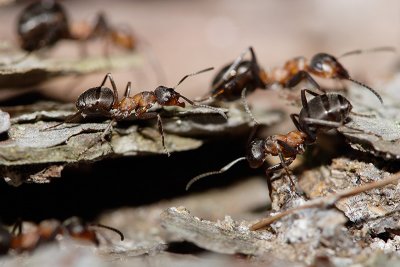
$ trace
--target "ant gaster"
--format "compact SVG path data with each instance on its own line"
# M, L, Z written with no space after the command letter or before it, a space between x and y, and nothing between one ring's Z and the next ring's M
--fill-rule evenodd
M348 122L352 107L351 103L344 97L338 94L318 94L309 90L305 89L301 91L302 108L299 115L295 114L290 115L297 129L284 135L273 135L263 139L257 138L253 140L247 145L246 156L236 159L218 171L209 172L196 176L187 183L186 190L195 182L207 176L225 172L238 162L243 160L247 160L251 168L258 168L264 165L267 156L278 156L281 162L266 169L270 197L273 191L270 174L279 170L284 169L287 174L291 184L292 188L295 188L288 166L293 162L298 154L302 154L305 150L305 147L315 142L319 132L327 131L342 126ZM308 102L306 98L306 93L309 93L315 97Z
M56 220L45 220L34 226L32 230L25 232L22 231L22 221L18 221L10 232L3 227L0 227L0 254L6 254L9 250L19 253L27 251L32 251L41 245L56 240L58 236L69 237L78 240L87 241L97 246L100 244L95 228L104 228L112 231L116 233L120 236L122 242L124 239L124 235L118 230L112 227L96 223L88 223L77 217L72 217L61 223Z
M208 68L197 72L186 75L173 87L158 86L154 91L143 91L130 97L131 87L131 82L127 84L124 96L119 102L117 88L113 79L110 73L105 76L100 86L88 89L80 95L76 103L77 113L68 118L65 122L72 121L79 116L84 116L94 114L106 115L112 118L102 135L103 140L114 122L130 118L143 119L148 119L157 118L158 129L161 135L163 148L169 156L169 153L165 145L164 134L161 117L159 113L161 107L172 106L185 107L185 103L180 101L181 98L193 106L207 108L217 112L227 120L227 117L222 109L196 103L174 90L189 77L214 69ZM104 85L108 78L112 86L112 90ZM63 122L47 128L48 129L56 127L64 123Z

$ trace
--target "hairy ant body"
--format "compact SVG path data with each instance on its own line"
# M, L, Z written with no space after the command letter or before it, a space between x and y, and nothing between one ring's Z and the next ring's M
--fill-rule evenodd
M315 142L319 132L327 131L342 126L348 122L352 107L351 103L344 97L338 94L318 94L309 90L305 89L301 91L302 108L299 114L291 114L291 117L297 129L284 135L273 135L263 139L257 138L253 140L247 145L246 156L236 159L218 171L209 172L196 176L187 183L186 190L195 182L207 176L225 172L238 162L243 160L247 160L251 168L258 168L264 165L267 156L278 156L281 162L266 169L268 185L270 197L273 189L271 181L270 174L282 169L286 172L293 188L295 187L293 180L292 180L288 166L294 161L297 155L304 153L305 147ZM315 97L307 102L306 93L309 93Z
M119 102L117 88L113 79L110 73L105 76L100 86L88 89L80 95L76 103L76 107L78 111L64 122L60 123L46 129L50 129L56 127L66 122L72 121L79 116L85 117L86 115L95 114L105 115L112 118L102 135L102 140L108 132L114 122L130 118L143 119L150 119L157 118L158 129L161 135L163 147L168 155L170 155L165 145L164 134L161 117L159 113L162 107L171 106L185 107L185 103L180 101L181 98L193 106L207 108L217 112L227 120L225 113L220 109L206 105L198 104L195 103L175 90L181 83L189 77L211 70L214 68L209 68L190 74L186 75L173 87L158 86L154 91L146 91L140 92L130 97L131 87L130 81L127 84L124 96ZM112 90L104 85L108 78L112 86Z
M381 96L372 88L362 83L351 78L348 72L334 56L324 53L319 53L313 56L309 62L305 57L297 57L286 62L282 68L276 68L267 73L263 68L259 66L255 53L252 47L247 47L234 62L224 67L218 72L213 81L210 96L198 101L203 101L210 98L225 101L234 101L242 98L244 104L247 112L250 113L245 98L246 92L252 92L258 88L262 89L266 89L275 84L277 84L284 88L292 88L305 79L314 86L313 87L323 93L326 93L313 78L311 74L321 78L344 80L348 80L364 87L374 93L381 103L383 103ZM380 47L366 51L393 51L393 47ZM355 50L344 54L339 58L350 55L366 52L361 50ZM249 52L251 56L251 60L244 60L244 56Z
M0 254L6 254L9 250L20 253L27 251L32 251L41 245L56 240L58 236L70 237L77 240L87 241L97 246L100 244L95 228L98 227L107 229L117 233L122 241L124 240L124 235L118 230L109 226L95 223L88 223L77 217L72 217L61 223L56 220L46 220L41 222L37 225L32 230L25 233L22 232L22 222L20 221L16 223L10 233L5 227L0 227Z

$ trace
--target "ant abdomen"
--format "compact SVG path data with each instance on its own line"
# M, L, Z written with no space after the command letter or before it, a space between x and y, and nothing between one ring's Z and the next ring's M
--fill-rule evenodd
M247 93L250 93L254 91L258 88L265 88L265 81L261 81L258 75L266 73L264 71L260 71L260 73L254 73L253 68L254 63L250 61L242 61L238 66L236 70L232 70L235 72L230 74L232 76L226 81L218 87L218 84L229 69L231 67L232 63L226 66L220 70L213 80L212 85L213 89L211 93L213 97L219 100L230 101L234 101L240 98L243 88L246 88Z
M257 168L261 167L264 163L265 159L265 139L255 139L249 144L247 148L246 157L250 167L253 168Z
M89 89L80 95L76 102L76 106L79 111L83 110L87 113L108 112L112 108L115 101L113 91L106 87L95 87Z
M350 77L346 69L338 62L336 58L331 55L324 53L319 53L312 57L312 58L310 62L309 68L311 72L324 78L332 78L347 79Z
M155 90L154 92L156 96L157 100L157 103L163 106L176 106L185 107L185 103L183 102L179 102L179 98L182 96L173 89L174 88L170 88L163 86L158 86Z
M61 39L70 37L68 26L68 21L66 13L62 6L58 3L53 1L38 1L40 2L35 2L25 8L18 20L17 29L21 44L21 48L26 51L31 52L47 46L52 46Z

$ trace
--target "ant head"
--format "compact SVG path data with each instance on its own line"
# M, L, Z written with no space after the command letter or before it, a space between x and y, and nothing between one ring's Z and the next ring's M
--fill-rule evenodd
M255 139L248 145L247 150L246 157L248 161L251 168L258 168L262 166L265 160L265 151L266 153L265 144L265 140L263 139Z
M21 48L29 52L37 50L47 46L51 46L61 39L65 38L69 35L67 14L62 6L58 3L54 1L38 1L29 5L24 9L19 17L17 24L17 29L21 44Z
M76 102L76 106L79 111L84 111L89 113L93 112L94 113L101 111L108 112L113 106L114 101L116 100L113 92L110 88L104 87L95 87L87 90L80 95Z
M159 86L154 90L157 100L157 101L160 105L165 106L176 106L185 107L185 103L183 102L179 102L179 98L182 96L173 89L174 88L170 88L163 86Z
M331 55L324 53L319 53L312 57L309 67L310 71L314 74L324 78L331 78L348 79L349 75L346 69L338 62L336 58Z
M6 229L4 227L0 226L0 255L5 254L7 253L10 247L11 243L12 236L11 236L10 232Z

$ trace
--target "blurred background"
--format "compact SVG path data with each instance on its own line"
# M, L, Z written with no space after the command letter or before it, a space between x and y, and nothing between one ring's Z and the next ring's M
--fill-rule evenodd
M214 0L192 1L177 0L95 1L72 1L61 1L69 15L70 22L92 22L100 11L105 12L110 22L116 25L130 25L143 48L137 52L145 54L148 50L161 64L165 73L165 85L173 86L184 75L213 65L217 70L190 78L179 88L179 92L191 98L202 96L209 90L212 78L219 69L235 59L244 49L251 45L256 51L260 65L267 69L282 66L288 60L297 56L311 57L318 52L326 52L337 56L349 51L384 46L392 46L399 49L400 35L400 2L396 0L379 1L371 0L351 0L321 1L315 0L293 1L266 1ZM236 157L243 155L244 145L232 145L229 140L219 146L208 145L196 152L176 154L168 161L164 155L137 160L133 168L130 159L110 160L88 166L73 166L63 172L63 178L49 185L24 185L19 188L11 188L5 184L0 185L8 191L2 194L2 200L17 200L29 194L39 203L22 201L15 209L8 209L11 219L24 213L25 217L38 219L48 216L64 217L78 215L93 218L105 208L151 203L166 198L171 198L177 194L185 194L184 186L191 177L208 170L219 168ZM379 85L392 76L398 66L398 54L388 53L371 53L344 58L340 60L353 77L379 90ZM39 93L39 97L73 103L83 91L100 83L106 73L99 72L80 79L70 77L68 82L64 78L29 89ZM121 94L129 80L133 82L133 92L155 89L160 84L146 60L143 66L131 70L117 71L111 70ZM10 1L2 0L0 10L0 39L16 46L16 17L29 1ZM283 107L284 103L276 92L259 91L249 97L249 102L270 108ZM79 56L79 44L68 41L62 41L44 55L50 57L68 58ZM0 90L0 104L5 105L10 103L19 104L22 98L14 96L22 90ZM250 175L248 167L242 165L225 176L240 178L245 175ZM104 45L100 42L88 44L90 55L102 55ZM287 127L280 126L271 128L273 133L289 131ZM48 212L41 208L52 196L55 201L49 201L52 211ZM110 191L110 177L116 181ZM111 51L117 54L123 54L123 51ZM32 101L39 99L36 93ZM196 163L186 161L194 158ZM263 177L262 170L256 170ZM94 186L96 197L92 196Z
M71 23L85 21L92 22L99 11L104 11L111 22L117 25L130 25L138 39L146 49L150 46L152 53L162 65L165 73L167 85L173 85L184 75L211 66L218 69L233 60L249 45L254 47L260 62L266 69L281 66L290 58L302 55L309 58L316 53L325 52L335 55L357 49L366 49L379 46L393 46L398 48L400 40L400 2L396 0L379 1L369 0L355 0L319 1L315 0L293 1L270 1L256 0L249 2L237 0L223 0L185 1L181 0L123 1L73 1L63 1ZM344 58L342 62L353 76L372 85L378 81L389 77L397 57L389 53L378 53ZM16 19L19 13L29 1L20 1L14 2L5 0L0 10L0 36L2 40L16 42ZM159 83L151 70L146 65L134 71L113 72L118 86L123 90L127 81L131 80L136 90L153 90ZM49 97L64 101L74 101L82 91L99 83L106 73L99 73L81 81L72 88L56 90L54 84L40 89L43 94ZM188 80L180 90L190 97L202 96L209 88L210 81L215 73L210 72ZM51 56L63 56L78 55L79 45L66 41L58 44L50 53ZM89 44L90 54L102 54L101 44Z

